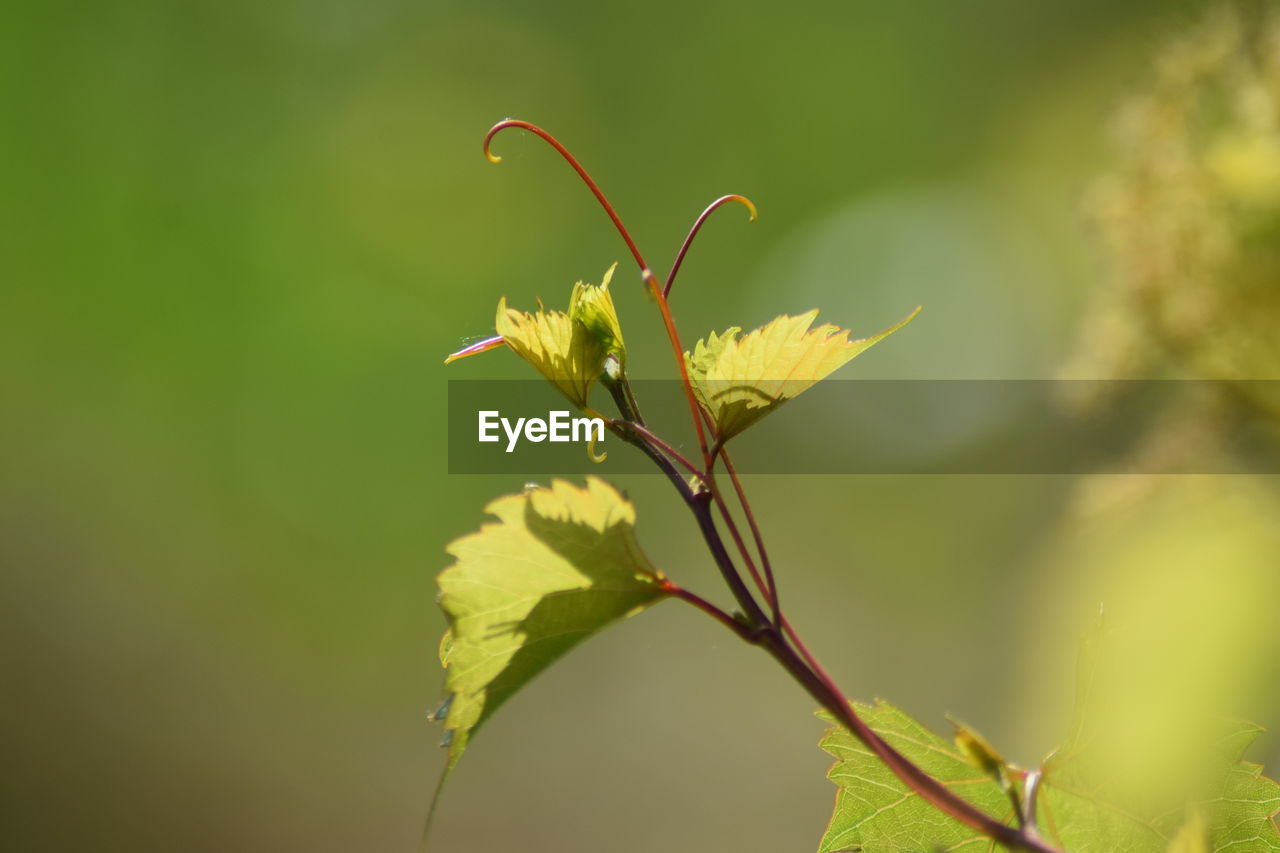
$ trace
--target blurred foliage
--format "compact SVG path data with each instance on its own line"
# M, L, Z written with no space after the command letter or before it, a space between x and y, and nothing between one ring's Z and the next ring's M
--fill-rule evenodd
M1094 212L1113 261L1114 286L1100 291L1097 322L1085 324L1090 333L1082 347L1083 371L1094 377L1100 370L1122 379L1150 372L1159 352L1196 377L1235 380L1280 378L1280 338L1273 332L1280 321L1280 97L1280 12L1267 3L1216 6L1204 20L1159 53L1152 87L1125 105L1119 122L1120 164L1095 190ZM1280 401L1265 398L1261 401L1280 416Z

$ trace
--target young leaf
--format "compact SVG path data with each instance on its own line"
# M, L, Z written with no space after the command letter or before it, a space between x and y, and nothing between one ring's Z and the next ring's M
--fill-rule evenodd
M620 365L625 366L625 349L619 320L608 288L618 263L614 263L604 274L600 285L585 284L580 281L576 283L570 297L568 314L571 319L581 323L603 346L607 355L617 356Z
M590 386L602 375L606 356L615 355L624 364L625 354L620 327L608 287L615 265L606 272L602 284L598 286L577 283L571 295L569 313L541 310L532 314L508 308L504 297L499 303L495 324L498 333L508 346L537 369L580 409L587 407Z
M837 726L828 730L819 745L837 759L827 776L839 787L834 812L819 847L819 853L854 850L881 853L899 853L903 851L956 850L989 851L990 840L942 813L907 788L874 754L843 727ZM957 748L892 705L879 700L875 705L854 704L856 712L874 729L905 756L976 807L1001 820L1009 821L1013 818L1011 801L993 776L971 763ZM818 715L831 722L832 718L825 713Z
M540 311L532 314L508 308L504 297L497 308L496 329L510 348L535 368L580 409L587 405L589 390L602 371L605 351L598 338L591 334L585 326L559 311Z
M875 335L852 341L848 339L849 332L828 324L810 329L818 313L816 309L797 316L782 316L742 337L740 328L735 327L697 342L692 352L685 352L686 363L696 396L712 416L721 440L727 441L784 402L798 395L871 346L909 323L920 312L919 307L903 320Z
M1004 779L1007 771L1007 763L995 748L979 733L974 729L956 720L952 720L955 731L953 739L956 746L968 761L981 769L997 781Z
M642 553L634 537L635 508L607 483L589 476L583 489L563 481L492 501L485 509L499 520L452 542L446 549L457 561L438 576L439 602L450 624L439 649L451 698L444 720L449 751L448 768L456 764L476 730L508 699L528 681L588 636L617 620L633 614L664 596L662 577Z

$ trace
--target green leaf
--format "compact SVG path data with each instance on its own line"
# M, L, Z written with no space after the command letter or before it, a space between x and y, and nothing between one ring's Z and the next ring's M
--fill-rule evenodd
M786 401L798 395L876 343L909 323L920 312L918 308L900 322L870 337L849 341L849 332L828 324L810 329L818 313L816 309L797 316L780 316L763 327L740 337L741 328L735 327L697 342L692 352L685 352L686 363L695 395L712 416L721 439L725 442Z
M820 853L855 850L870 853L896 853L900 851L962 850L983 851L991 849L990 841L946 815L908 789L873 753L844 728L837 726L828 730L819 745L837 759L827 776L839 787L834 812L819 847ZM1001 821L1013 818L1010 800L992 776L969 761L956 747L892 705L878 700L875 705L853 704L854 710L893 747L970 803ZM831 722L830 715L819 715Z
M440 648L450 698L444 720L451 770L478 728L508 699L528 681L584 639L613 622L630 615L663 597L662 576L642 553L634 537L635 508L607 483L590 477L583 489L563 481L492 501L485 509L499 520L452 542L446 549L457 561L438 576L439 602L450 624Z
M617 314L608 288L616 263L606 272L599 286L577 282L571 294L568 312L541 310L531 314L507 307L505 297L498 304L495 328L507 346L532 365L581 410L587 407L591 385L604 373L606 356L614 356L620 368L625 365L625 349ZM450 356L450 361L469 353L468 349Z
M1037 825L1042 835L1068 853L1271 853L1280 849L1280 833L1272 816L1280 809L1280 785L1261 775L1261 767L1239 758L1261 729L1251 724L1233 721L1217 744L1218 764L1205 770L1200 800L1188 810L1188 798L1155 796L1147 800L1114 783L1112 755L1084 741L1059 752L1045 764L1037 804ZM835 810L819 848L820 853L857 850L872 853L943 850L992 850L990 840L939 812L906 788L871 752L842 727L827 731L820 745L838 760L827 775L838 787ZM990 772L1001 761L985 743L971 757L893 706L880 701L872 707L854 703L855 711L896 749L969 802L1007 824L1015 823L1012 802ZM1022 772L1012 768L1009 775L1020 777ZM1197 837L1207 846L1195 847Z
M570 318L583 324L591 334L599 340L607 354L616 356L620 366L625 367L626 351L616 310L608 288L617 266L616 262L604 273L600 286L577 282L571 294L568 312Z
M508 308L504 297L498 305L495 328L508 346L536 369L581 410L587 405L590 388L603 370L605 350L599 339L581 323L573 320L566 313L557 311L540 311L531 314Z
M1237 728L1222 741L1231 765L1220 787L1220 794L1204 805L1208 818L1212 851L1231 851L1235 853L1264 853L1280 850L1280 832L1274 819L1280 808L1280 784L1262 774L1262 765L1242 760L1241 756L1263 729L1243 721L1237 721Z
M1038 805L1037 821L1045 835L1068 851L1106 850L1121 853L1163 853L1182 823L1184 801L1175 801L1162 808L1133 796L1134 791L1114 782L1109 773L1109 756L1096 750L1071 755L1067 760L1052 759L1045 769Z

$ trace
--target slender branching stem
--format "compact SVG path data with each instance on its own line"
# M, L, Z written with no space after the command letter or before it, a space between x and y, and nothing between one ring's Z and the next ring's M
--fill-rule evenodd
M624 373L620 376L620 384L628 409L635 415L632 417L628 416L633 422L641 427L645 427L645 423L640 414L640 409L639 404L635 397L631 384Z
M606 377L602 382L609 391L622 415L621 419L602 418L613 432L626 441L642 448L652 458L665 454L668 462L675 461L682 465L698 478L699 482L703 482L703 472L668 443L647 429L642 418L629 381L624 377L612 379ZM692 493L692 487L681 478L684 487L681 491ZM672 471L679 477L679 472L672 467Z
M675 356L697 436L704 467L700 470L645 426L631 388L625 377L603 379L623 418L605 419L610 431L646 454L669 480L692 513L713 560L742 611L740 617L727 613L703 598L664 578L664 591L711 616L748 643L762 646L811 696L883 762L911 790L944 813L1010 849L1035 853L1061 853L1040 838L1032 821L1021 827L1008 826L964 800L889 744L857 715L850 701L820 665L780 609L774 576L761 533L739 478L708 413L699 404L693 390L678 333L666 298L690 245L709 214L731 200L746 205L754 221L755 206L742 196L725 196L712 203L695 222L675 260L664 287L657 281L611 203L579 162L551 134L527 122L510 118L495 125L485 137L484 153L493 163L501 159L489 151L492 138L503 129L517 127L530 131L551 145L576 171L609 216L639 266L645 284L658 305ZM713 471L716 456L722 456L766 575L762 581L730 510L719 491ZM718 508L744 562L773 611L771 620L755 599L729 553L714 518L713 504ZM1039 774L1026 778L1024 814L1034 815ZM676 466L678 462L697 476L694 482L687 480Z
M711 510L711 495L707 491L695 495L693 501L688 502L706 544L717 566L742 610L745 617L752 626L758 628L771 627L769 621L738 572L717 530Z
M793 628L783 619L785 636L773 627L752 599L749 607L743 597L750 599L744 588L733 588L735 595L743 606L747 616L758 628L759 642L807 692L825 708L914 792L948 815L988 837L1013 849L1045 853L1058 853L1055 849L1033 835L1006 825L967 802L896 750L857 715L848 699L807 650L799 651L790 644L804 648ZM706 510L707 501L690 503L712 556L728 580L730 574L742 581L731 569L731 560Z
M754 599L725 548L710 511L710 493L704 490L695 490L681 474L672 461L656 446L652 444L626 420L607 421L615 435L644 452L668 478L692 513L717 567L746 618L748 629L770 624ZM616 401L626 397L620 389L615 390L616 382L609 385Z
M727 627L736 634L745 642L752 644L759 644L762 636L759 632L752 629L718 607L697 595L679 586L668 579L663 579L662 586L664 592L688 603L712 617Z
M768 599L768 587L758 570L742 537L739 528L712 475L706 480L714 502L718 509L725 525L748 572L758 590Z
M772 607L773 623L781 628L783 618L776 580L760 528L728 451L722 447L720 453L753 538L760 561L766 583L768 599Z
M708 470L711 466L711 458L709 454L707 441L702 422L703 412L694 394L680 339L666 299L656 278L650 270L646 269L641 272L646 286L657 303L677 362L682 384L690 410L704 464Z
M702 481L704 477L704 472L668 443L640 424L629 421L629 427L668 456Z
M735 470L731 471L737 496L750 525L758 552L766 573L762 576L743 541L736 522L720 492L714 471L716 457L723 455L728 464L732 464L724 447L724 438L716 438L709 453L712 458L706 469L706 482L720 510L726 525L753 580L770 605L773 615L773 625L781 627L781 613L777 595L777 587L759 529ZM702 408L702 415L709 429L715 428L709 414Z
M601 378L601 382L609 392L624 420L644 427L644 421L640 413L639 406L629 382L625 375L614 377L606 373Z

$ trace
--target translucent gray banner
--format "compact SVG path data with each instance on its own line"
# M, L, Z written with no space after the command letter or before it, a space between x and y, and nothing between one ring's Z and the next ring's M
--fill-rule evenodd
M1213 381L943 380L826 380L783 404L729 444L738 471L751 474L1073 475L1111 473L1280 473L1280 381L1217 382ZM448 384L448 462L450 475L511 474L526 476L658 473L648 458L606 430L593 453L608 453L603 463L593 462L588 440L599 429L544 380L451 380ZM686 400L678 382L649 380L632 383L649 429L693 461L699 458ZM612 401L602 388L594 389L593 406L606 417L618 416ZM1163 436L1164 453L1143 452L1156 435ZM1192 437L1177 443L1178 429Z

